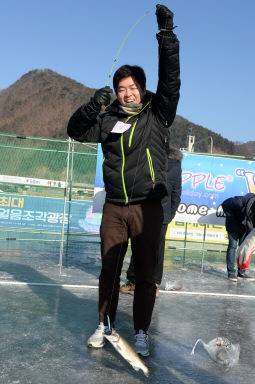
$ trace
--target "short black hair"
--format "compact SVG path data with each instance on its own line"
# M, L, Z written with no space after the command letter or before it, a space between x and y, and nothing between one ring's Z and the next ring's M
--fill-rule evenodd
M140 86L143 91L146 87L146 78L144 70L139 66L123 65L115 72L113 79L113 86L116 94L117 94L119 81L122 79L130 76L134 78L136 82L140 85Z

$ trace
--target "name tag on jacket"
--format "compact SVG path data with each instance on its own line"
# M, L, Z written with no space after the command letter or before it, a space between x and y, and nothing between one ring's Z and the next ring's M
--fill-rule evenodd
M111 131L111 133L119 133L119 134L123 133L128 130L131 126L131 124L126 123L119 121L115 124L115 125Z

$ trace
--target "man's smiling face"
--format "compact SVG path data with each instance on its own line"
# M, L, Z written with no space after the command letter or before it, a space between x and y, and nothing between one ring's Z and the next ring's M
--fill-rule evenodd
M142 90L138 83L130 76L124 78L119 81L118 88L117 97L119 101L122 105L134 104L138 104L142 102L141 101L145 93L145 90Z

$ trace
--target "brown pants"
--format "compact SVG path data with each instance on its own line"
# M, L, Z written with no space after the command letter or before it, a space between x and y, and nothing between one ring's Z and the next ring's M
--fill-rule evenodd
M107 325L106 316L108 315L112 324L115 320L119 296L120 278L123 262L128 245L128 239L130 238L135 271L136 281L133 306L133 312L134 326L135 330L144 329L142 330L147 331L149 327L155 301L156 288L155 283L155 271L157 260L161 228L163 220L163 212L160 199L151 199L127 206L114 204L106 202L103 209L103 216L100 230L101 242L102 267L99 279L99 320Z

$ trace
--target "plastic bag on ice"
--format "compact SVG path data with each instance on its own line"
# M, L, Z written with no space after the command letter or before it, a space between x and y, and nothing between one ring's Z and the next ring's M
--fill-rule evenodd
M165 286L165 290L168 291L178 291L183 289L183 285L181 281L175 281L173 282L166 282Z
M239 247L237 251L237 261L238 265L241 270L244 270L248 268L250 264L252 255L255 251L255 227L246 237L245 239Z
M212 360L226 367L231 367L235 365L239 360L240 348L239 344L232 344L227 338L223 337L218 337L205 344L202 339L198 339L195 344L190 355L194 355L195 348L198 342L201 342L204 348L205 348Z

